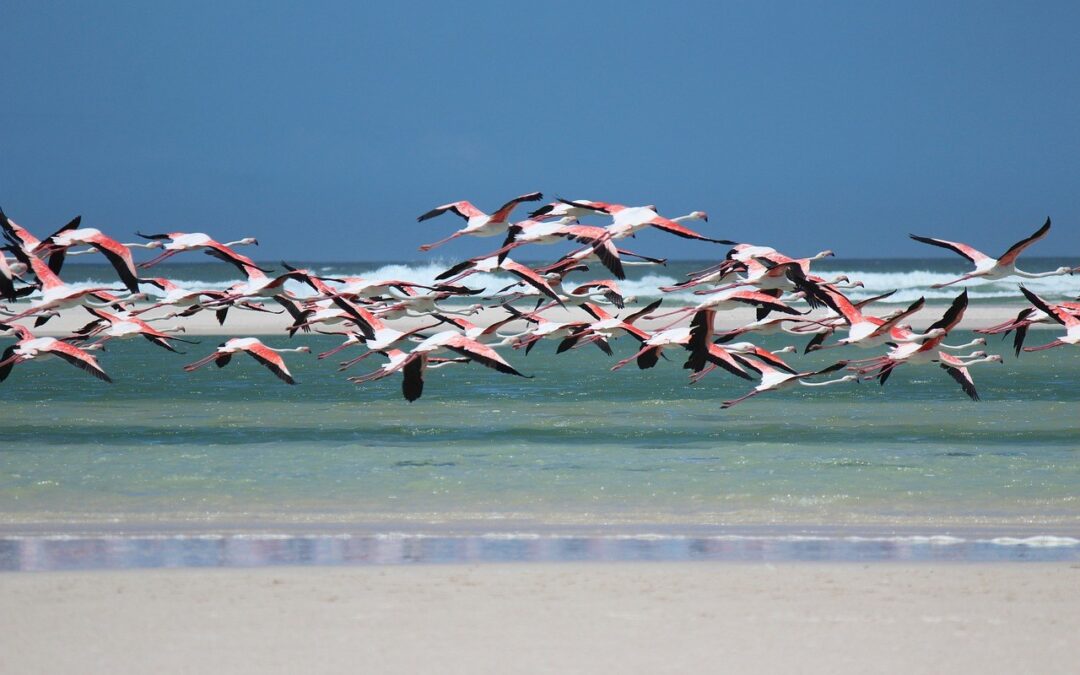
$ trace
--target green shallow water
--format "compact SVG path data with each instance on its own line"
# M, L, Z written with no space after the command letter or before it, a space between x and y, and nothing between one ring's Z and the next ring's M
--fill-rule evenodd
M431 371L424 397L412 405L401 400L397 378L356 388L330 365L303 354L285 356L301 385L286 387L249 359L187 375L180 368L218 343L208 338L188 356L172 355L138 340L114 345L101 361L117 382L106 386L59 362L21 365L0 388L0 528L7 532L140 527L149 530L288 527L362 524L387 531L405 525L467 531L566 526L580 527L817 526L899 527L924 531L964 527L1073 533L1080 530L1080 350L1057 349L972 369L983 401L975 404L936 366L899 370L884 389L870 383L767 394L726 412L717 405L746 391L747 384L723 373L689 387L677 357L649 371L607 371L613 361L592 350L553 355L553 345L541 345L528 357L511 352L510 359L534 380L507 377L473 366ZM293 340L319 351L335 343L322 336ZM821 366L824 357L792 356L793 365ZM854 350L829 356L859 358L871 353Z

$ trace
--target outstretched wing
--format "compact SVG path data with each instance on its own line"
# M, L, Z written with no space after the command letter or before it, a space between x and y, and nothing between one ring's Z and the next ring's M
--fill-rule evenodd
M957 242L953 242L945 240L909 234L909 237L919 242L948 249L953 251L974 263L989 258L985 254L965 244Z

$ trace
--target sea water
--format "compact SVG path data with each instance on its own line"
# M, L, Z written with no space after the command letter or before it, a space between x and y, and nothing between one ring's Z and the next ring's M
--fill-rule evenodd
M1005 362L971 368L982 402L971 402L938 366L900 368L883 388L873 382L767 393L727 411L719 403L747 392L752 384L719 371L690 386L679 354L649 370L609 368L636 348L627 337L617 341L614 360L591 347L556 355L553 344L541 343L530 355L504 350L527 380L468 365L429 371L423 398L409 405L401 396L399 376L357 387L336 370L338 359L361 353L358 347L321 362L306 353L284 355L299 384L288 387L252 360L238 355L226 369L181 370L222 341L208 336L179 356L140 340L113 341L99 359L116 384L101 383L58 361L19 365L0 387L0 569L33 569L142 565L441 561L457 559L1072 559L1080 547L1080 352L1070 347L1014 357L1004 343ZM793 366L813 369L839 358L863 358L876 352L852 348L789 358ZM310 345L315 353L337 344L330 336L265 337L272 346ZM323 265L327 274L368 273L378 267ZM201 281L221 266L193 266ZM768 348L790 341L776 336L760 340ZM350 371L358 374L378 365L373 358ZM1028 339L1034 345L1053 335L1041 331ZM949 340L962 343L974 335L958 331Z

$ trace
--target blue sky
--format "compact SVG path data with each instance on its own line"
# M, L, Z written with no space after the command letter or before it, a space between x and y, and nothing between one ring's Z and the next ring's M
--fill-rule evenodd
M127 238L134 229L201 230L225 237L256 235L264 258L359 260L424 258L416 245L440 238L462 223L450 215L420 225L414 218L434 205L467 198L486 210L527 191L632 204L655 203L669 217L700 209L710 212L709 233L805 253L832 247L841 257L949 255L907 240L908 232L965 240L994 254L1053 216L1056 228L1031 254L1080 253L1080 4L1068 2L512 3L43 2L8 0L0 5L0 157L0 203L16 221L42 232L81 212L86 223ZM640 236L633 248L674 257L720 256L720 248L652 233ZM496 247L495 239L468 239L442 249L443 258L476 255Z

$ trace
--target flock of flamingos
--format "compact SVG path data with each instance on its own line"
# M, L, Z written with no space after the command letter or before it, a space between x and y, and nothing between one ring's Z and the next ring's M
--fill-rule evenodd
M438 206L417 218L421 222L449 213L463 218L466 226L420 249L426 251L461 236L503 237L501 248L450 267L432 285L397 279L329 278L284 264L283 273L265 269L233 247L258 243L253 237L223 244L202 233L136 233L146 242L124 244L94 228L83 228L79 217L41 240L0 212L0 222L7 245L0 249L0 297L11 303L27 297L29 303L0 308L0 335L12 334L16 340L0 355L0 382L20 363L55 356L106 382L111 381L93 353L110 340L140 336L174 353L183 326L151 325L210 310L223 325L230 310L288 313L293 318L287 334L313 330L342 336L341 345L317 356L320 360L358 345L367 350L341 364L342 371L376 353L387 359L377 370L349 379L359 384L402 373L402 395L411 402L422 396L425 370L470 362L524 378L497 350L504 347L529 351L542 339L556 340L558 353L591 345L611 356L610 340L625 335L639 344L635 354L614 364L615 371L633 361L642 369L654 367L665 353L684 352L692 383L717 369L757 384L746 395L721 403L724 409L764 392L796 386L823 386L871 377L883 384L900 365L937 364L972 398L979 400L969 368L1002 359L982 351L962 352L986 343L983 337L961 345L946 344L948 333L960 323L968 302L967 291L959 293L939 319L923 332L915 332L906 321L923 307L923 299L880 317L867 312L870 305L888 294L853 303L842 291L861 284L844 277L826 279L812 273L813 262L831 254L828 250L808 258L792 258L769 247L710 238L686 226L689 221L708 221L704 211L669 220L651 206L630 206L586 200L555 200L513 223L510 215L520 204L543 200L539 192L516 197L488 215L466 200ZM662 291L695 293L702 301L657 314L663 300L623 313L627 301L618 288L626 265L656 265L665 261L620 248L621 241L645 228L655 228L677 236L725 246L719 262ZM1051 303L1019 285L1031 306L1006 323L975 331L984 334L1013 333L1016 353L1080 344L1080 302ZM940 287L971 279L1031 278L1075 273L1080 267L1032 273L1015 268L1020 253L1050 232L1050 220L995 259L963 243L912 235L915 240L954 251L974 264L974 270ZM165 277L151 277L146 271L176 254L199 250L237 268L244 279L225 290L186 289ZM884 350L874 357L840 361L816 370L797 370L778 355L754 344L748 338L777 331L810 338L804 352L847 346ZM211 363L223 368L235 354L246 353L287 383L295 384L281 352L308 352L309 348L275 349L252 337L237 337L184 368L191 371ZM68 286L60 276L66 256L102 253L116 270L121 288ZM66 338L35 337L27 321L37 328L62 311L82 307L90 322ZM549 265L534 268L511 259L517 248L570 241L578 247ZM515 281L492 296L468 287L465 280L475 273L503 273ZM716 313L747 306L756 308L756 320L734 330L716 331ZM1033 323L1061 323L1066 333L1046 345L1023 347L1027 330ZM568 275L590 270L605 267L608 278L567 285ZM501 309L497 319L477 326L467 318L485 307ZM160 249L156 258L136 264L131 248ZM302 298L284 288L289 280L309 286L314 295ZM421 325L404 331L389 324L405 317L422 319ZM636 322L671 317L669 325L647 330ZM813 379L843 369L848 373L837 379ZM139 289L143 284L160 290L153 298Z

